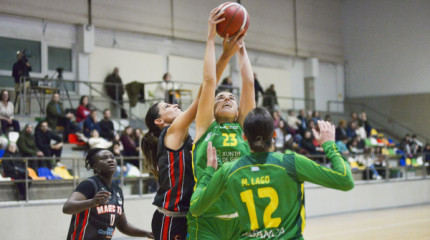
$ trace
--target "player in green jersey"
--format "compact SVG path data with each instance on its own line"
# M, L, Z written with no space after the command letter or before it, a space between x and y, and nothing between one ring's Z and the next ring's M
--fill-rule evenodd
M241 96L239 106L236 101L236 97L231 92L222 92L215 96L215 91L217 83L221 75L216 74L215 67L215 47L216 25L222 18L222 12L217 8L211 12L209 23L205 57L204 60L204 77L201 96L198 107L196 118L196 134L194 142L193 155L193 172L195 177L195 181L198 182L206 167L206 152L207 144L210 140L217 147L220 166L226 162L232 161L249 153L249 147L242 137L243 133L242 129L242 125L247 113L255 107L254 86L253 72L251 66L243 40L242 31L231 39L237 42L237 49L242 82ZM188 239L220 239L225 240L238 238L239 222L237 211L232 207L226 204L226 200L222 197L203 215L198 218L188 215ZM229 41L228 35L224 41Z
M205 213L220 196L227 196L228 204L237 209L241 223L240 234L240 239L303 239L302 235L305 225L304 191L302 182L307 181L327 187L346 191L351 190L354 186L350 168L346 160L342 158L335 144L335 127L328 122L318 120L319 132L313 129L315 139L322 144L326 155L331 162L333 168L326 168L299 154L286 154L271 152L272 146L272 139L276 134L274 130L273 120L268 112L261 108L256 108L249 113L244 122L244 132L251 149L252 153L236 161L225 164L215 172L217 167L216 150L209 142L207 149L207 167L204 174L200 179L192 196L190 210L193 215L199 216Z

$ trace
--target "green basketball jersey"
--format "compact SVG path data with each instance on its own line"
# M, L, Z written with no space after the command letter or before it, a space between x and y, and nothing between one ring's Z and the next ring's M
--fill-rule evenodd
M233 162L225 164L215 173L213 168L209 167L205 170L205 174L198 183L191 200L190 210L192 214L198 216L205 212L217 198L221 195L228 200L227 205L231 205L238 211L241 224L241 239L303 239L302 235L305 225L304 193L303 182L308 181L324 186L341 190L350 190L353 186L353 181L349 165L341 156L334 142L327 142L322 144L327 156L331 161L333 168L326 168L299 154L286 154L270 152L260 153L253 153Z
M204 134L195 144L193 148L193 170L196 183L204 173L207 165L207 145L210 140L217 151L218 168L222 166L225 162L230 162L248 154L250 151L248 144L243 138L243 130L238 122L218 124L215 120ZM230 204L226 204L225 198L221 197L205 214L205 216L214 216L230 214L237 212Z

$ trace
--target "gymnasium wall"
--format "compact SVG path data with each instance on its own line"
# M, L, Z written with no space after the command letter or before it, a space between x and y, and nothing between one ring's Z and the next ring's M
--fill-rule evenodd
M352 191L348 192L342 192L324 188L307 186L305 188L306 216L310 217L359 211L386 208L391 208L412 205L430 203L430 180L423 180L383 183L375 183L356 185ZM0 226L9 231L3 231L1 235L3 239L42 239L51 240L64 239L67 233L70 222L71 216L62 213L62 202L58 203L50 203L47 201L46 205L40 205L0 207ZM148 230L150 230L152 215L155 209L152 205L153 195L145 195L144 199L126 199L125 204L125 212L130 223ZM117 230L115 234L115 239L128 239ZM312 228L312 219L307 219L307 228Z
M263 4L261 0L247 0L242 2L250 14L250 29L248 33L248 46L254 49L281 54L296 55L300 57L315 57L328 61L341 63L343 59L341 20L341 0L304 0L296 1L296 8L297 22L294 21L294 0L272 0ZM141 33L145 33L179 39L183 39L202 42L206 40L208 14L211 9L226 1L220 0L203 1L195 0L184 0L180 1L168 0L148 0L144 1L134 0L117 1L113 0L93 0L92 5L92 21L96 28L102 28ZM86 24L88 13L87 1L56 0L54 5L53 0L0 0L0 12L74 24ZM293 29L296 24L297 34Z
M430 1L424 0L381 0L377 1L371 0L348 0L343 2L343 35L345 50L345 59L348 64L348 80L347 93L348 97L356 97L379 96L426 93L430 92L430 86L429 82L430 76L430 56L429 52L430 46ZM399 105L402 109L406 110L407 105Z

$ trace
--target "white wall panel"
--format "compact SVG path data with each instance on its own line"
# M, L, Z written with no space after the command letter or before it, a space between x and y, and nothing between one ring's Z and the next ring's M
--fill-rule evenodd
M285 96L291 96L291 79L290 72L285 69L281 69L269 68L265 67L253 66L253 72L257 73L257 77L260 83L265 91L271 84L274 84L275 88L278 98L278 102L281 109L288 109L292 107L292 102L289 100L282 99L278 97ZM260 104L262 101L260 99Z
M342 32L341 0L297 0L297 23L299 56L314 57L324 60L333 61L339 63L343 61Z
M428 93L430 89L429 79L430 75L430 1L416 0L407 1L399 0L382 0L376 1L368 0L356 1L350 0L345 2L343 11L345 48L345 54L349 67L348 96L353 97L421 93Z

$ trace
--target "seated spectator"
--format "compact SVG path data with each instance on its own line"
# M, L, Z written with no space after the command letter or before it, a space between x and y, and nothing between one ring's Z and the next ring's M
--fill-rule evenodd
M100 132L101 137L105 138L107 140L113 140L114 136L115 136L115 132L113 123L111 119L111 112L109 109L105 109L103 112L103 119L97 124L99 124Z
M357 134L358 125L357 121L351 121L349 124L348 128L346 130L347 135L349 139L350 139L354 138Z
M5 177L9 177L15 180L21 180L26 178L27 169L26 169L24 160L8 160L3 159L2 164ZM22 156L18 153L17 148L15 143L9 143L5 152L2 158L19 158ZM18 200L25 200L26 198L25 182L15 183L18 191ZM30 176L27 178L31 180ZM29 183L30 188L31 183Z
M143 136L142 129L138 128L135 128L133 131L133 136L132 136L136 146L137 146L138 150L139 149L141 148L139 147Z
M336 127L335 138L337 140L339 140L344 138L347 137L347 132L346 127L347 129L347 124L345 120L341 119L343 120L340 120L337 129Z
M114 143L111 148L111 150L115 157L119 157L122 156L121 151L121 147L119 143ZM120 165L119 163L118 165Z
M89 100L87 96L82 96L80 100L80 104L77 109L76 112L76 121L80 127L81 129L83 125L83 121L88 117L90 113L89 106Z
M0 110L1 130L4 135L9 127L13 127L13 131L19 132L20 130L20 126L18 121L14 119L13 120L14 106L12 103L9 98L9 94L7 90L2 90L0 96L0 101L1 99L0 106Z
M423 152L425 155L424 160L425 158L425 162L430 163L430 143L427 143L423 150Z
M35 139L33 135L33 128L31 125L27 124L24 129L20 133L20 135L17 141L17 146L21 153L23 157L42 157L44 156L43 152L38 149L36 145ZM39 164L37 160L30 160L28 165L36 171L38 170Z
M307 153L312 154L318 154L322 153L314 144L313 138L311 130L307 129L309 130L306 130L304 135L301 141L301 146Z
M410 144L411 143L411 139L409 134L406 134L404 138L401 141L399 145L400 150L402 150L409 158L412 154L412 152Z
M360 127L364 127L364 128L366 132L366 137L370 136L370 133L372 129L372 127L369 123L367 119L367 116L365 112L362 112L359 117L358 122L358 126Z
M312 112L312 119L315 124L316 126L317 124L317 123L320 119L321 121L320 112L316 110L315 110L313 111Z
M294 134L298 133L299 127L302 123L296 116L296 112L293 110L289 110L288 113L287 120L288 130L292 135L296 135Z
M63 144L61 137L56 134L48 129L48 125L47 121L41 121L36 129L35 134L36 145L39 150L42 151L44 156L47 157L56 156L54 157L60 158L61 156ZM40 167L46 167L50 169L53 168L51 160L40 160Z
M124 129L124 130L121 136L120 140L123 145L124 149L123 152L123 156L128 157L135 156L139 156L139 149L136 145L132 137L133 130L132 127L128 126ZM138 160L131 160L127 162L129 162L135 165L135 166L139 166L139 164Z
M101 130L97 120L97 115L98 111L94 109L92 109L90 114L85 120L83 126L83 132L85 136L85 137L89 138L90 136L91 131L95 129L96 130L99 132L101 132Z
M112 145L112 142L108 141L100 136L98 130L94 129L91 131L91 135L89 139L88 140L88 144L90 148L90 149L97 148L109 149Z
M287 127L286 121L282 118L282 117L279 111L277 110L275 111L273 111L272 116L274 121L274 125L275 129L278 128L280 128L285 134Z
M233 83L231 77L227 77L225 78L224 78L220 85L218 87L216 91L216 95L217 94L220 92L233 92Z
M423 143L417 139L417 137L414 133L411 138L410 144L411 148L412 155L413 154L418 154L423 148Z
M307 122L308 120L306 116L306 111L303 109L299 111L299 115L297 117L301 122L299 126L299 131L302 136L307 128Z
M343 136L342 138L338 139L336 139L336 145L338 148L341 154L345 154L346 155L350 154L350 153L347 146L348 138L349 137Z
M348 149L351 154L360 154L364 152L364 146L361 144L359 144L361 138L358 136L356 136L347 143L347 145Z
M63 142L67 143L68 141L68 137L69 133L75 132L78 128L76 125L71 122L74 116L72 113L66 113L63 108L63 104L64 103L60 102L60 97L58 93L54 93L50 102L48 103L46 111L46 119L48 123L48 126L54 131L56 130L57 126L61 126L64 127L63 136Z

